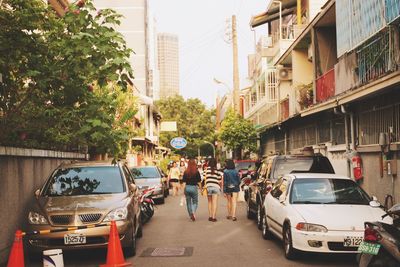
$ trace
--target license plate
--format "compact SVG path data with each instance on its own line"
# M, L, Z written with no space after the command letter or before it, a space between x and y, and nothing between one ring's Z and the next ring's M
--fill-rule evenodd
M355 237L347 236L349 237L345 237L343 243L344 247L359 247L362 241L363 241L363 237Z
M85 244L86 242L86 236L82 234L65 234L64 237L64 244L67 245L81 244Z
M368 254L377 255L379 251L381 245L379 244L372 243L366 242L362 242L358 248L358 251L364 253Z

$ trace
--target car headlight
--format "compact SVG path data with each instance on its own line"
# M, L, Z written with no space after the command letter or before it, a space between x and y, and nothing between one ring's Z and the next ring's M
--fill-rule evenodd
M106 222L113 221L124 220L127 218L128 212L127 208L125 207L123 208L118 208L113 210L107 215L103 221Z
M29 211L28 219L30 224L38 225L39 224L48 224L48 223L45 217L36 212L31 211L30 213Z
M316 224L304 223L299 223L296 225L296 229L301 231L316 232L328 232L328 229L324 226Z

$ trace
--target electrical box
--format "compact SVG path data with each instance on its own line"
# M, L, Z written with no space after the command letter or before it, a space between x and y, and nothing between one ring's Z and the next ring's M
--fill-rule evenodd
M384 170L387 174L388 175L397 175L397 160L395 159L391 160L385 160L384 163Z

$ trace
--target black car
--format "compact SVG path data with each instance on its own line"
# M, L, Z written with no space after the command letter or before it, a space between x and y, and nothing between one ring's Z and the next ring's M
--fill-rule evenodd
M245 198L247 202L247 216L250 220L256 216L258 228L261 229L262 217L262 206L266 195L272 187L276 180L283 175L296 172L325 173L335 173L333 168L328 158L318 154L316 155L275 155L264 158L256 173L252 177L252 181L245 192Z

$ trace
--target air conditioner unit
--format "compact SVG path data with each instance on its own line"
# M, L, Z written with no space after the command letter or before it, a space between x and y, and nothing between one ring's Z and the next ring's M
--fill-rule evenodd
M292 70L291 68L283 67L279 67L281 68L277 68L277 71L279 80L284 81L292 80Z
M264 48L268 48L273 47L272 38L271 36L263 36L262 39L262 47Z

